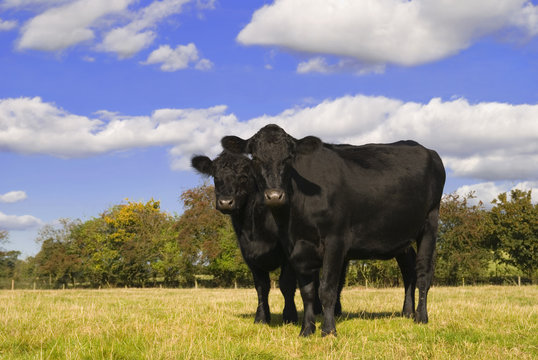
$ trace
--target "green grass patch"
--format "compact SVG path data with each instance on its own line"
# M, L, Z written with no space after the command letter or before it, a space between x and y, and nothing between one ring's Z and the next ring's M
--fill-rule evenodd
M255 291L250 289L141 289L38 291L27 290L0 291L0 359L486 359L538 359L538 286L487 286L480 287L449 288L435 287L430 291L429 302L430 324L418 325L399 315L403 301L403 289L369 289L345 288L342 295L344 314L337 321L338 336L320 337L320 317L315 335L307 339L298 337L299 325L282 325L283 300L278 290L271 291L270 302L273 318L270 325L253 324L256 301ZM302 303L297 293L296 302L302 316Z

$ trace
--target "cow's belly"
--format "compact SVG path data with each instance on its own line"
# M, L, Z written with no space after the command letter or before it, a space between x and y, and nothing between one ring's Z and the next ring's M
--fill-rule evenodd
M409 247L412 243L412 238L407 240L397 241L390 241L374 240L357 242L349 249L346 258L351 259L375 259L384 260L393 258Z

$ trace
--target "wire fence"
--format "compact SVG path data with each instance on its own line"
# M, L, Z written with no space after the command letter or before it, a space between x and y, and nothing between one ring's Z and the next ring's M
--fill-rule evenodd
M0 290L43 290L88 289L113 288L123 288L128 286L113 286L107 285L93 286L89 283L57 283L49 281L49 279L20 279L0 278ZM453 279L446 279L438 278L434 279L433 286L473 286L496 285L508 285L519 286L532 285L532 281L530 278L518 276L499 276L495 277L468 279L462 278L457 281ZM156 280L149 282L143 286L130 286L128 287L149 288L216 288L223 287L217 285L213 278L205 278L201 275L194 283L181 286L177 284L172 285L163 281ZM355 287L378 288L403 287L403 281L399 279L363 279L351 282L346 286ZM227 288L247 288L254 286L251 284L237 282ZM277 281L272 281L272 288L278 287Z

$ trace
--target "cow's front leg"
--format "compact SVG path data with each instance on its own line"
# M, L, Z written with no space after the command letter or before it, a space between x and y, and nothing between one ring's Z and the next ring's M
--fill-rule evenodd
M313 275L302 275L298 277L300 291L304 306L304 313L300 336L309 336L315 332L315 318L314 307L315 299L317 296L315 283Z
M288 262L285 262L281 268L281 274L279 280L279 286L283 296L285 300L285 305L283 311L283 323L298 323L298 317L294 299L296 289L297 285L297 282L294 270Z
M269 273L266 271L258 269L251 267L258 298L258 304L255 318L254 323L270 323L271 317L268 301L268 296L270 289L270 282Z
M320 289L320 297L323 307L322 337L331 334L336 335L335 318L335 308L339 295L339 289L341 281L340 277L342 276L344 263L344 254L340 245L338 247L334 238L333 241L327 240L326 243L326 248L324 256L321 284Z

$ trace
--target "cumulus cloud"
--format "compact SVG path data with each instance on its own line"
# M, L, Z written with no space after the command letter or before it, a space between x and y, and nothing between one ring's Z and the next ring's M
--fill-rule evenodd
M74 1L72 0L3 0L0 4L0 8L9 9L34 9L38 6L53 6Z
M489 181L524 180L538 180L538 167L529 165L538 163L538 105L515 105L494 102L471 104L465 99L446 101L436 98L427 103L407 102L391 98L358 95L326 100L313 106L292 108L273 116L262 116L240 122L235 115L227 112L226 105L203 109L160 109L147 116L127 116L104 111L97 113L94 119L69 113L53 104L44 102L39 98L0 99L0 149L23 153L38 153L68 158L93 155L147 146L170 146L173 169L188 169L190 156L196 152L214 156L221 150L219 142L222 136L232 134L248 138L267 123L277 123L295 138L313 134L328 142L359 144L374 142L390 142L402 139L413 139L439 152L452 175Z
M132 0L78 0L48 9L30 20L22 27L22 35L17 44L18 49L30 49L46 51L58 51L80 43L86 41L93 39L95 35L92 26L96 21L106 15L116 13L125 10Z
M538 203L538 181L528 181L526 182L521 182L516 184L507 182L493 183L495 182L487 182L470 185L461 186L455 191L458 195L465 196L470 193L474 194L475 198L468 202L471 204L477 204L480 200L486 208L490 208L494 205L491 202L500 194L516 189L526 191L532 190L532 203Z
M8 31L16 27L17 25L17 21L13 21L5 20L0 19L0 31Z
M146 7L138 11L131 22L125 26L115 28L106 34L102 42L97 48L102 51L110 52L114 52L121 58L128 58L151 45L155 39L157 35L154 29L155 25L160 21L172 15L180 13L184 4L192 0L163 0L153 2Z
M358 75L363 75L369 73L383 73L385 69L385 65L379 64L367 65L369 64L363 64L355 60L345 59L339 61L333 64L329 64L326 58L322 57L315 57L298 64L297 71L299 74L303 74L315 72L325 74L343 72L343 71L356 73Z
M102 110L93 118L72 114L51 103L47 103L37 98L21 98L0 100L0 149L27 154L45 154L63 158L86 157L111 152L151 146L171 146L183 156L190 156L190 152L219 146L217 140L235 127L240 127L235 116L226 114L226 106L220 106L204 109L160 109L147 116L126 116Z
M12 203L16 202L21 201L27 198L27 194L23 191L11 191L9 192L4 194L0 194L0 202L5 203Z
M7 215L1 212L0 213L0 229L11 230L22 230L34 228L41 226L44 224L42 220L30 215L24 215L20 216L14 215Z
M318 54L328 54L356 59L365 64L393 64L411 66L434 61L447 57L467 48L481 37L509 28L514 28L531 36L538 34L538 8L526 0L476 0L471 2L464 0L441 0L437 1L419 0L402 1L397 0L277 0L273 4L263 6L254 13L250 22L238 34L237 41L245 45L277 46L297 51Z
M92 46L92 50L114 53L121 59L129 58L152 45L158 36L157 27L163 20L182 12L185 4L194 0L153 0L146 6L140 7L139 2L134 0L4 0L0 5L0 9L8 9L12 11L31 11L39 13L27 21L21 28L21 35L17 43L18 50L31 49L45 51L61 51L78 44L85 43ZM202 11L214 9L214 0L197 0L194 6L197 10ZM10 29L17 25L16 22L0 20L0 31ZM199 66L207 66L207 60Z
M190 64L194 63L197 70L210 70L213 66L212 62L207 59L203 59L199 60L199 55L198 50L192 42L187 45L178 45L174 50L168 45L161 46L150 54L145 62L141 63L146 65L153 64L162 64L160 68L163 71L167 71L171 72L188 68Z

